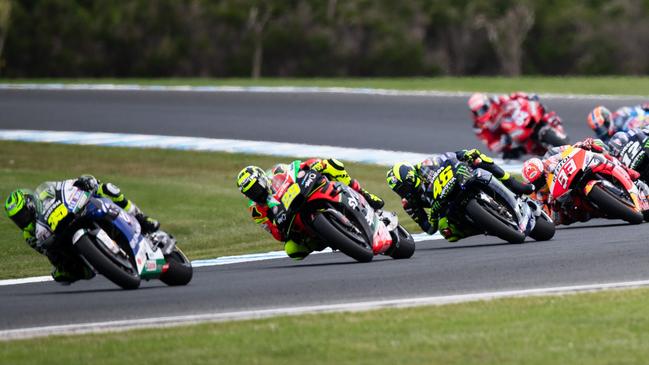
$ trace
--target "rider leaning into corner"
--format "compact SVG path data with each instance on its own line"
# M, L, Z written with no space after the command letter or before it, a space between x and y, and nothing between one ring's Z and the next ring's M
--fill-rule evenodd
M548 125L557 125L562 122L555 112L548 110L539 100L536 94L529 95L522 92L516 92L508 95L489 96L481 93L476 93L471 96L468 101L468 105L472 115L474 131L476 135L487 147L491 151L503 154L503 158L510 159L520 158L527 151L522 147L513 147L511 138L500 128L500 117L509 104L513 103L517 103L521 100L539 102L544 114L542 118Z
M28 189L18 189L11 192L5 203L5 211L8 217L22 230L23 236L29 246L47 257L53 266L51 274L54 280L65 285L81 279L90 280L95 274L84 264L76 253L72 251L70 246L57 242L49 225L45 219L44 214L48 209L43 202L54 192L47 190L33 192ZM54 182L46 182L40 186L54 186L59 183L63 184L69 182L79 189L93 193L99 197L110 199L138 221L144 234L154 232L159 229L158 221L147 216L131 201L121 192L120 188L113 184L101 182L91 175L83 175L76 179Z
M573 196L573 199L561 203L552 200L547 181L547 174L554 172L557 165L562 158L562 152L571 147L578 148L597 153L600 153L608 160L623 167L631 178L639 188L649 192L649 187L637 179L641 176L639 173L618 162L609 152L604 142L598 139L587 138L583 141L578 142L573 145L566 145L552 148L544 155L542 159L536 158L532 158L524 162L522 169L522 175L524 180L534 185L535 192L530 196L534 199L542 203L545 211L552 219L556 225L562 224L568 225L578 221L584 222L597 217L597 212L591 211L590 205L580 200L579 196Z
M607 108L603 106L597 106L588 114L587 119L588 124L598 138L607 143L610 138L618 132L627 132L634 129L649 127L649 102L638 105L623 107L618 109L613 113Z
M287 219L283 206L273 195L271 184L271 179L274 175L286 172L289 165L279 164L273 167L269 174L259 167L255 166L247 166L240 171L237 177L237 187L249 200L248 206L253 220L259 224L277 240L285 243L284 248L287 255L296 260L302 260L314 251L319 251L326 248L303 237L298 237L293 234L289 237L285 223ZM315 170L322 174L330 180L340 182L345 184L362 195L373 209L381 209L385 203L382 199L362 188L357 180L350 177L342 162L332 158L328 159L313 159L303 161L297 160L292 163L297 165L299 170Z
M439 229L440 233L450 242L454 242L473 234L447 221L449 220L442 214L447 201L433 198L433 182L447 160L454 164L462 162L469 163L472 167L481 168L490 172L517 195L533 193L533 186L517 181L501 168L494 163L492 159L476 149L473 149L434 155L415 165L404 163L395 164L387 173L387 182L390 188L402 198L402 204L405 211L421 228L425 232L432 235Z

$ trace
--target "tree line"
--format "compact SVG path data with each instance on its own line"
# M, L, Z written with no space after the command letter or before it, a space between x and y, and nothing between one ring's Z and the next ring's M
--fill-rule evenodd
M299 77L391 76L569 74L649 74L649 0L283 0L0 0L0 75L7 77L252 77L266 76Z

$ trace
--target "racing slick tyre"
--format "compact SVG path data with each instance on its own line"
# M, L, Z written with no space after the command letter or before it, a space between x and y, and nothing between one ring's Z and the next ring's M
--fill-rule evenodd
M505 223L503 217L497 216L497 213L481 205L479 201L475 199L471 199L466 206L466 212L473 220L478 225L475 228L484 230L490 234L494 235L510 243L522 243L525 239L525 234L515 229L511 226Z
M162 282L170 286L176 286L187 285L191 280L193 276L193 269L189 260L179 248L175 247L173 251L168 255L165 256L168 266L168 270L161 274L159 278Z
M412 257L415 251L415 243L413 238L409 232L400 225L390 233L394 242L396 242L392 248L388 255L394 259L406 259Z
M555 226L553 222L547 219L545 215L541 215L536 218L535 225L531 232L529 234L530 237L537 241L546 241L552 239L555 233Z
M630 202L626 202L620 199L620 197L608 190L598 185L594 185L587 197L603 212L606 212L607 216L616 219L621 219L633 224L639 224L643 222L644 218L642 214L636 211Z
M544 132L540 137L541 142L545 143L554 147L565 145L569 144L569 139L567 136L561 137L557 132L557 131L552 128L547 128Z
M121 258L117 257L100 243L92 239L87 235L83 235L75 244L77 250L95 270L117 285L125 289L138 289L141 280L137 271L127 258Z
M339 250L354 259L360 262L369 262L373 259L374 255L371 245L365 241L365 238L360 235L356 235L357 239L351 238L356 234L351 232L344 232L346 231L342 223L332 222L335 218L331 218L321 213L317 213L313 220L313 228L324 240L334 248ZM358 242L362 240L363 244Z

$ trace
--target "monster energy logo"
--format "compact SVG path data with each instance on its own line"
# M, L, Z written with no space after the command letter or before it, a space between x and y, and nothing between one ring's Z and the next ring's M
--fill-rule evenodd
M470 177L471 175L465 165L458 165L456 171L454 172L458 175L460 175L466 178Z

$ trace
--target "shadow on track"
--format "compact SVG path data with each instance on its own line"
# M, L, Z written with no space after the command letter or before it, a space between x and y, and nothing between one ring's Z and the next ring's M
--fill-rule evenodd
M565 226L559 226L555 228L558 230L569 230L580 229L601 228L617 227L626 226L634 226L634 225L624 222L626 223L615 223L605 224L587 225Z
M27 296L50 295L58 295L81 294L102 293L125 292L131 292L131 290L125 290L118 287L113 288L93 289L72 290L52 291L36 293L32 293L18 294L16 295ZM132 291L137 291L162 288L167 288L167 285L161 285L159 286L147 286L138 288Z

